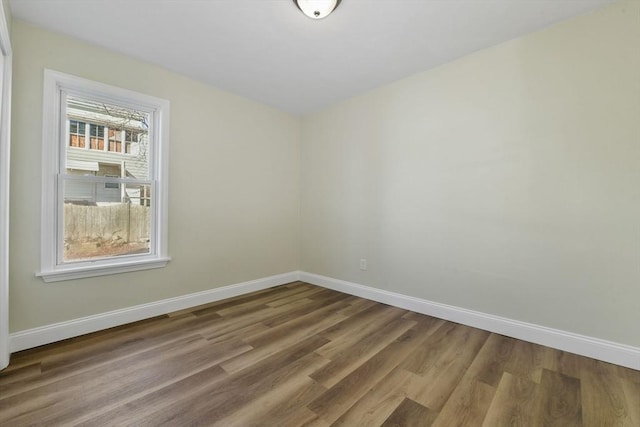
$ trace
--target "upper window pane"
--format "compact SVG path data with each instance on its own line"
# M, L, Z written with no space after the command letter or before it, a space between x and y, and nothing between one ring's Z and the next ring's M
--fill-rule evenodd
M149 180L150 149L149 138L149 128L151 124L151 117L149 113L121 106L117 106L75 96L67 96L66 109L69 133L68 137L69 143L66 150L66 172L76 174L84 169L88 174L102 175L95 170L95 165L103 163L120 164L124 169L121 177ZM76 148L86 148L80 151ZM87 137L89 142L84 142Z

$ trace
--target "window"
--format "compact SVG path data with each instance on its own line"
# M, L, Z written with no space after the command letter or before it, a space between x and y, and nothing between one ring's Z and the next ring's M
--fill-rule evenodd
M90 124L90 149L104 150L104 127L100 125L96 124Z
M76 120L70 120L69 131L69 146L81 148L85 148L85 131L86 125L84 122L80 122Z
M105 182L104 187L106 189L120 189L120 184L116 182ZM119 176L117 175L106 175L107 177L114 178L119 178Z
M167 253L167 157L169 110L168 101L45 69L43 144L43 192L41 270L38 275L48 282L162 267L169 261Z
M133 154L137 155L139 147L138 145L140 140L141 133L137 131L127 130L125 133L125 153L129 154Z
M122 130L118 129L113 129L109 128L109 134L108 151L113 152L122 152Z

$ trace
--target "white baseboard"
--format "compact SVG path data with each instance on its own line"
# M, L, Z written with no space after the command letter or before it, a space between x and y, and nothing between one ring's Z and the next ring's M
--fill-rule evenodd
M640 348L625 345L564 331L461 308L404 295L310 273L301 272L299 280L312 284L409 310L466 325L530 342L612 363L634 369L640 370Z
M200 292L108 312L18 332L10 334L10 352L15 352L62 340L105 329L173 312L248 293L296 281L299 277L299 272L296 271Z
M439 303L319 275L303 272L291 272L150 303L35 328L10 334L10 352L15 352L128 323L137 321L280 285L298 280L390 305L542 345L635 369L640 371L640 348L625 345L475 311Z

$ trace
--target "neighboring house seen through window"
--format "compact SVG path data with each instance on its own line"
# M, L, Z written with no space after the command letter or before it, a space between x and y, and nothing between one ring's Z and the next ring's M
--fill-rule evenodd
M39 274L47 281L53 281L130 271L164 266L168 260L166 243L167 239L167 196L166 185L167 175L168 101L46 70L45 83L43 147L43 171L42 268Z

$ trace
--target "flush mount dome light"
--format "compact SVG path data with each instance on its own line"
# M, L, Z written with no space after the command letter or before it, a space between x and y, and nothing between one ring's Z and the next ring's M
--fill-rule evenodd
M327 16L340 4L341 0L293 0L296 5L304 14L313 19L321 19Z

